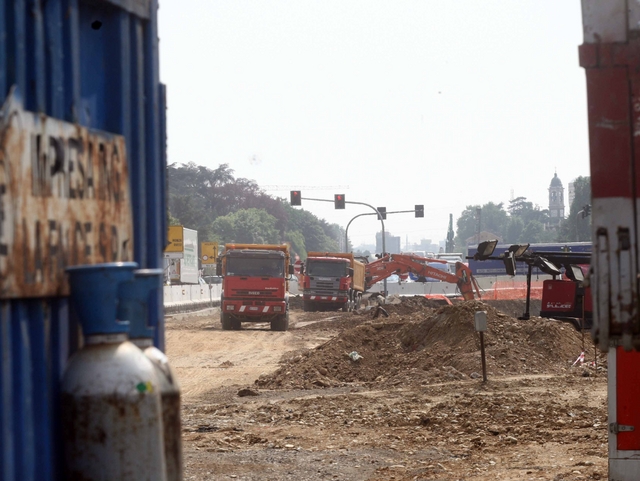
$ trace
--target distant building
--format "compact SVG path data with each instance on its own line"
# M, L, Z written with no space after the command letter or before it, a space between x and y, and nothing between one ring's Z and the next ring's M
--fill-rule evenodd
M393 236L389 233L385 231L385 249L387 253L395 254L399 254L401 251L401 236ZM382 244L382 236L381 232L376 232L376 253L383 253Z
M564 218L565 214L564 193L564 188L560 179L556 172L550 183L549 190L549 213L550 219L549 226L553 228L557 227Z

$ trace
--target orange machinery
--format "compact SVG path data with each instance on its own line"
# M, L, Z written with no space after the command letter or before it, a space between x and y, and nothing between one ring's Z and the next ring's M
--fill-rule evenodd
M366 265L365 287L366 291L374 284L394 274L401 275L412 273L418 277L418 281L424 281L427 277L450 283L456 284L464 300L471 300L475 299L474 290L479 299L481 297L479 287L468 266L461 262L455 262L455 274L438 269L428 264L435 263L447 264L447 261L404 254L388 254L383 257Z

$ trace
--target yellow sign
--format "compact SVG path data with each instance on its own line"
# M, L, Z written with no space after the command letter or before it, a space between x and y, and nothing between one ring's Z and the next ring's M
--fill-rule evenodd
M183 254L184 249L183 238L183 226L169 226L168 233L168 244L165 249L165 258L181 258Z
M202 264L215 264L218 254L218 243L214 242L202 242L201 245L201 252Z

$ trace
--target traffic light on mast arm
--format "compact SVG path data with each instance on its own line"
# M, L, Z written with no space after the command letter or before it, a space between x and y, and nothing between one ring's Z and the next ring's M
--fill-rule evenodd
M334 197L334 201L335 209L345 209L345 195L343 194L335 194Z
M290 204L293 206L301 206L301 191L290 191Z
M415 218L423 218L424 216L424 205L415 205Z
M383 220L387 220L386 207L378 207L377 209L379 213L378 218L378 220L382 219Z

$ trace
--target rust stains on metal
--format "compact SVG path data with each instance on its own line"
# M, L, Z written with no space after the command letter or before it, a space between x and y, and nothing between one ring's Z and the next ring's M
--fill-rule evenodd
M0 118L0 298L59 296L69 294L64 270L67 266L133 260L133 231L128 164L124 137L94 130L23 110L19 100L11 93L3 106Z
M182 462L182 440L181 442L182 431L180 415L180 393L177 387L175 392L162 394L163 425L165 449L165 455L167 474L167 481L178 481L183 479L182 476L183 469Z

